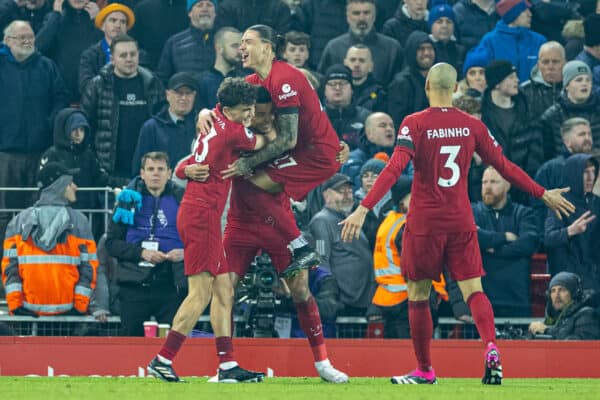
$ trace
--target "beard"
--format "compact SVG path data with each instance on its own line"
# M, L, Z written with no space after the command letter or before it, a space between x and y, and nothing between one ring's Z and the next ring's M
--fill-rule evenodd
M486 206L490 206L493 207L500 203L502 199L502 195L495 195L492 193L487 192L482 195L482 201Z

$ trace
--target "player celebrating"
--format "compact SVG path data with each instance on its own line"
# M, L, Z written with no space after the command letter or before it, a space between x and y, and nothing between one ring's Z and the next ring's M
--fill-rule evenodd
M456 280L469 307L481 338L486 346L484 384L502 384L502 368L496 343L493 311L490 303L481 286L481 277L484 273L479 248L476 229L467 194L467 181L468 169L475 150L486 163L493 165L505 178L525 192L541 200L559 215L567 215L575 209L561 194L569 189L546 190L537 184L518 167L503 156L501 148L482 122L452 106L452 95L456 88L456 70L447 63L439 63L432 67L427 76L425 88L430 107L423 111L407 116L401 124L394 153L369 193L356 210L342 222L342 239L348 242L359 236L366 214L396 182L407 163L413 159L415 173L402 249L402 271L408 282L410 332L419 367L404 376L392 377L392 384L432 384L437 382L430 358L430 344L433 326L428 302L432 279L438 278L445 264L452 278Z
M260 151L250 156L236 160L231 166L223 171L223 178L252 175L249 179L257 188L272 193L284 192L291 198L300 201L312 190L330 177L340 168L336 160L336 155L340 148L340 142L314 90L302 72L285 62L276 60L277 49L283 42L283 38L266 25L254 25L246 30L242 38L240 48L243 66L256 72L246 78L248 82L261 85L267 89L277 110L276 114L277 138ZM318 254L310 247L297 228L295 220L280 210L268 210L264 207L259 210L265 219L270 216L278 221L277 228L293 251L293 263L283 272L283 276L291 276L300 270L308 268L319 263ZM204 109L200 115L198 127L202 133L209 129L211 117ZM272 161L267 167L253 172L253 169L267 161Z
M235 361L231 336L231 313L233 297L233 289L229 275L222 242L220 221L230 188L230 181L222 179L218 171L234 161L241 151L258 149L264 146L266 139L261 135L255 135L245 127L251 123L257 88L240 78L226 78L216 93L219 103L214 110L216 117L215 124L209 133L200 137L190 157L178 166L175 174L182 179L189 179L178 213L177 225L180 236L184 244L184 267L188 280L188 295L177 311L167 338L158 354L147 367L149 373L168 382L181 381L172 367L172 361L209 302L211 302L210 318L216 341L217 352L220 362L218 373L218 382L259 382L265 374L244 370ZM198 181L203 170L197 166L207 164L214 166L205 182Z
M233 286L235 288L241 277L245 275L249 265L262 248L268 253L277 271L281 272L290 265L291 255L287 247L287 243L278 232L276 228L278 221L274 218L264 218L257 212L257 208L271 210L278 208L287 213L289 219L295 219L286 193L271 194L261 190L256 191L252 183L242 177L233 180L229 208L224 236L224 245ZM311 346L318 374L323 380L333 383L348 383L348 375L334 368L329 360L323 334L322 324L317 304L309 289L307 270L301 270L292 277L285 278L297 311L299 322ZM265 88L259 87L255 109L255 115L251 127L257 133L269 133L273 131L274 114L270 96Z

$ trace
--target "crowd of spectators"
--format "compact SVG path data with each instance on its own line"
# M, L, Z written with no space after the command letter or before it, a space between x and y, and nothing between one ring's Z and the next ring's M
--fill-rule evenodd
M600 258L594 255L600 241L598 162L600 143L600 0L304 0L300 1L192 0L96 0L0 0L0 29L4 33L0 51L0 187L33 187L38 183L37 171L52 162L74 171L69 175L77 186L126 186L142 195L142 211L153 212L145 202L157 197L179 198L178 192L165 183L157 196L147 193L144 162L164 164L170 169L189 152L194 138L197 110L215 107L217 87L227 77L246 76L238 49L243 31L254 24L269 24L286 39L280 57L303 71L314 87L339 138L349 145L350 155L339 174L310 194L305 202L293 204L301 228L310 231L323 258L322 267L336 279L344 314L364 316L381 315L371 302L378 282L373 262L380 224L404 203L390 192L370 213L361 239L350 246L340 241L338 224L366 194L393 152L396 130L405 116L429 107L424 89L426 73L437 62L447 62L457 69L460 79L454 105L482 119L509 159L547 188L571 187L566 196L578 208L573 216L561 219L509 184L475 154L468 179L486 276L482 281L498 317L531 317L529 278L531 254L548 253L548 273L554 276L564 271L579 275L584 298L597 299L600 292ZM133 237L136 228L111 223L106 244L109 254L117 257L117 268L137 269L137 263L147 259ZM2 267L10 309L25 307L15 299L14 249L9 246L15 234L10 212L0 212L0 235L6 238ZM144 299L145 284L168 286L173 299L180 297L177 274L166 267L157 282L136 276L119 295L122 309L134 314L126 298ZM34 204L36 193L1 190L0 209L26 209ZM72 208L99 208L98 197L81 192ZM142 159L148 152L165 152L168 159ZM96 221L91 234L98 240L104 231ZM126 327L128 335L141 333L138 323ZM401 176L410 182L413 172L410 164ZM160 319L167 321L170 312L160 312ZM174 247L159 252L166 257ZM74 308L86 312L78 302Z

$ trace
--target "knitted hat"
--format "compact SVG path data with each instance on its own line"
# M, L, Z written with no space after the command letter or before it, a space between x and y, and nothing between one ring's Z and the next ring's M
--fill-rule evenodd
M201 1L199 0L187 0L187 8L188 14L189 12L197 2ZM211 1L215 6L216 8L216 0L211 0Z
M130 30L134 26L135 22L135 15L133 11L128 6L118 3L112 3L99 11L95 18L95 25L98 29L102 29L102 25L106 17L110 14L114 12L120 12L126 15L127 21L127 30Z
M334 190L339 188L343 185L346 184L350 185L352 184L350 178L346 175L339 173L334 174L329 180L322 184L322 190L323 192L329 189L333 189Z
M585 45L590 46L595 46L600 45L600 14L595 14L595 13L587 16L584 21L584 33L585 37L584 41Z
M512 63L508 61L504 60L495 60L488 65L485 70L485 76L487 84L487 89L492 90L512 73L517 71Z
M565 64L563 68L563 89L575 78L580 75L587 75L592 76L592 72L587 64L581 61L577 60L573 60Z
M324 82L326 83L331 80L339 79L348 81L348 82L352 83L352 73L350 69L346 66L342 64L334 64L327 69L325 76Z
M84 128L86 135L89 131L89 124L84 114L80 111L76 111L71 114L65 121L65 132L68 137L75 129L80 128Z
M381 160L374 158L370 159L364 163L360 170L360 176L364 175L367 172L372 172L378 174L380 174L386 164Z
M526 0L502 0L496 4L496 10L502 19L506 24L509 24L516 20L522 12L531 7L531 3Z
M466 56L465 60L463 64L463 76L465 76L470 68L474 67L478 67L485 68L489 62L489 58L487 53L483 47L475 47L468 52Z
M453 21L455 25L456 23L455 16L452 8L449 4L445 3L440 3L433 6L429 11L428 21L428 25L430 29L435 22L442 17L446 17Z
M581 295L580 278L576 274L569 272L564 271L558 273L552 278L548 287L549 291L553 287L559 285L570 291L571 297L575 299L577 297Z
M79 171L78 169L74 169L70 170L60 163L56 162L50 162L42 166L38 172L37 183L38 188L42 189L46 188L63 176L69 176L72 182L73 175L77 174Z

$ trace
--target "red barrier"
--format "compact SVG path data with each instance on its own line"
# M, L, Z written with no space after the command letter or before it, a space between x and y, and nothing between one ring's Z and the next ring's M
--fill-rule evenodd
M85 376L89 375L134 376L144 373L145 366L158 350L164 339L143 338L24 337L0 337L0 375L7 376L39 375L46 376L50 371L55 375ZM600 377L600 342L510 341L500 341L500 347L506 377ZM415 367L415 360L409 340L351 339L327 340L330 357L335 364L351 376L390 376L406 372ZM247 368L266 371L268 367L273 370L275 376L316 376L311 353L306 341L299 339L234 339L235 351L241 364ZM432 355L437 374L442 377L480 377L483 369L483 347L481 341L461 340L434 340L432 347ZM201 376L214 375L217 364L213 339L189 339L175 362L176 369L182 376Z

